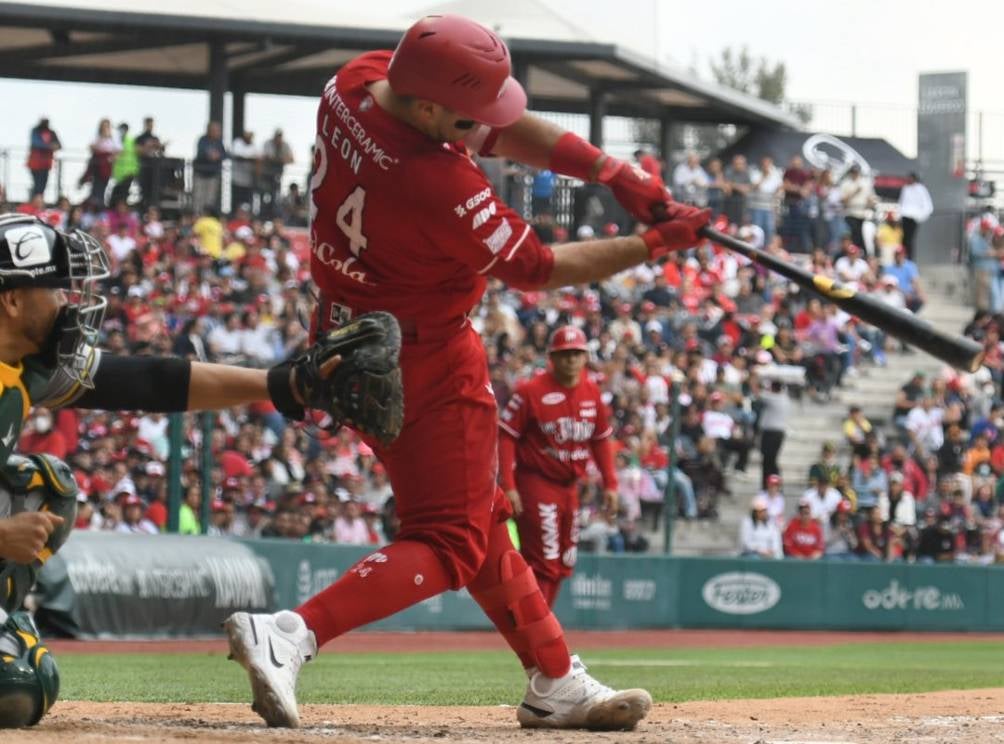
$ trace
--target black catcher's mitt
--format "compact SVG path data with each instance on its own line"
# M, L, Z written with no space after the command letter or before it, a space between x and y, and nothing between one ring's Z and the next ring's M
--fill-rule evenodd
M399 359L401 336L399 325L391 314L384 312L371 312L360 316L337 329L326 332L305 352L273 368L269 373L269 392L278 410L289 418L302 419L305 414L304 408L293 398L290 387L290 373L296 371L292 383L306 407L328 412L334 421L334 428L343 423L374 437L384 444L390 444L399 434L403 425L403 390ZM323 377L322 366L334 356L340 356L341 360L329 376Z

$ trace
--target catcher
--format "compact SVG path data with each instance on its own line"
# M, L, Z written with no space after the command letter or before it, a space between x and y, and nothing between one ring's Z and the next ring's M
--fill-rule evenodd
M172 412L225 408L270 399L287 414L303 416L304 406L325 411L334 425L345 419L378 439L393 438L401 428L403 413L397 355L401 337L395 321L388 315L362 316L314 345L300 356L265 371L165 357L130 357L104 353L95 347L106 304L98 283L110 274L102 245L81 230L63 233L28 215L0 214L0 464L0 569L0 728L35 725L57 699L60 683L55 662L43 645L29 615L18 611L40 568L63 544L74 524L77 488L70 467L51 455L18 456L12 452L31 406Z

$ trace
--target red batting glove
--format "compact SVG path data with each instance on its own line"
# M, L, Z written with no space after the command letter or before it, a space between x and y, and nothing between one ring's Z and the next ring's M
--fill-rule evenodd
M655 260L674 250L685 250L698 244L701 239L697 232L710 221L711 209L700 209L671 201L662 203L656 211L661 215L660 220L641 236L649 250L649 260Z
M647 173L633 164L607 156L601 166L596 181L609 187L617 200L633 218L646 224L652 224L658 218L653 213L653 207L658 204L664 204L670 196L662 179Z

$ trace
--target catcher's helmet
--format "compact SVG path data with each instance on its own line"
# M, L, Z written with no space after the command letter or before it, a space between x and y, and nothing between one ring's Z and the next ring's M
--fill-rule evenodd
M575 326L567 325L555 330L551 337L548 350L548 353L570 350L588 351L587 339L582 331Z
M433 101L469 118L493 127L505 127L515 122L525 111L527 100L526 93L518 81L511 77L511 59L505 43L493 32L473 21L457 15L432 15L419 20L402 37L390 62L388 80L395 93Z
M66 290L67 302L60 311L46 353L52 355L51 364L63 368L76 382L90 386L88 371L107 301L99 292L98 282L108 277L110 272L106 254L98 241L83 231L61 232L33 216L18 214L0 214L0 292L24 287L57 288Z
M29 615L23 611L12 614L0 629L0 728L16 728L35 725L45 714L56 700L59 692L59 675L56 663L46 647L41 644L37 630Z

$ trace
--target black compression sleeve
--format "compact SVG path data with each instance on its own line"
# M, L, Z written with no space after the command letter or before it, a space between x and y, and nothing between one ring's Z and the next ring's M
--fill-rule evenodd
M191 362L182 358L146 356L120 356L103 353L93 379L95 388L86 390L72 405L78 408L118 411L137 410L166 413L187 410L191 370Z

